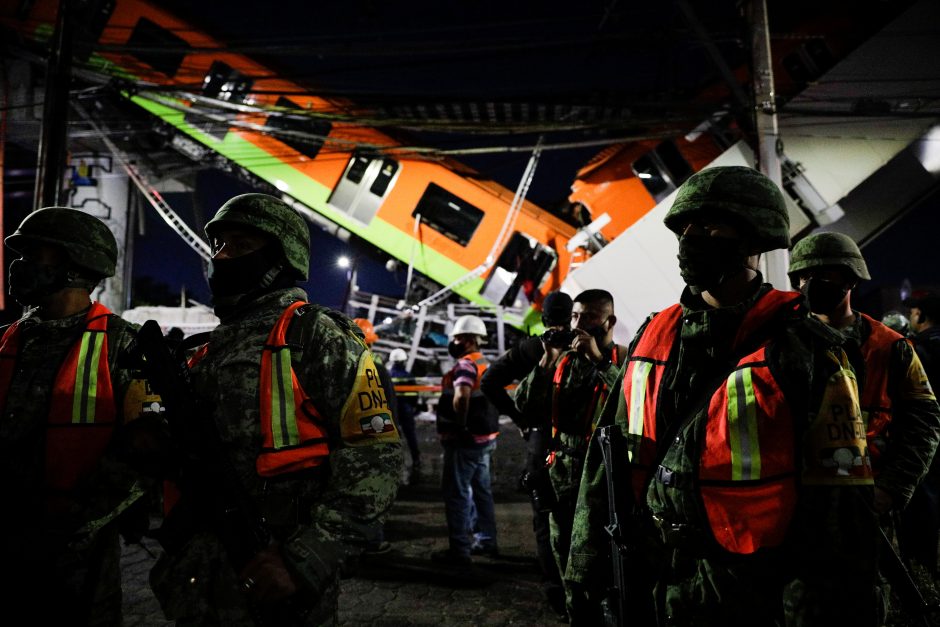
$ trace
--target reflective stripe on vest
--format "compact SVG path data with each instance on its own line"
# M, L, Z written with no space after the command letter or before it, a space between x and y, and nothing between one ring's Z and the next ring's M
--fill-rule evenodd
M792 516L796 497L794 433L792 415L783 393L766 363L766 346L743 359L711 398L705 430L705 443L699 463L700 492L713 534L722 548L735 553L752 553L761 547L774 546L782 542Z
M323 421L310 399L301 386L292 368L290 347L286 342L286 333L295 311L307 303L295 301L284 311L270 333L262 353L260 382L262 449L256 461L256 469L260 476L271 477L320 465L329 455L327 435L321 425Z
M892 402L888 392L888 374L893 350L896 342L903 340L903 336L865 314L860 315L869 323L870 335L860 347L865 364L865 383L860 393L860 403L873 465L875 472L882 452L876 440L884 438L892 418Z
M69 491L95 467L111 439L117 413L114 398L108 361L107 322L111 312L99 303L92 303L85 318L85 327L79 340L70 348L57 373L49 401L45 447L46 471L45 486L54 491ZM20 346L19 323L15 323L8 328L0 342L0 383L4 407L12 379Z

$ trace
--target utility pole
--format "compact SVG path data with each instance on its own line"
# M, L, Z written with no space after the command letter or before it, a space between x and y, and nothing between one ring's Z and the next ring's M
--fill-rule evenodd
M773 181L783 194L780 155L782 151L777 119L776 98L772 65L767 5L767 0L751 0L748 6L749 25L751 37L752 63L752 83L754 98L758 164L760 171ZM761 269L765 280L779 289L789 289L790 285L787 273L789 265L789 252L782 249L765 253L761 258Z
M37 170L34 200L34 210L44 207L61 205L62 185L68 147L67 136L74 22L74 0L60 0L55 28L50 44L50 50L47 66Z

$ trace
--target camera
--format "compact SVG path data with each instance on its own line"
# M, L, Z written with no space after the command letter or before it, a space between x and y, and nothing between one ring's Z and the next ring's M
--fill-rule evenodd
M541 339L548 345L557 348L568 348L573 340L577 335L576 331L567 328L563 329L558 329L552 328L547 330L541 335Z

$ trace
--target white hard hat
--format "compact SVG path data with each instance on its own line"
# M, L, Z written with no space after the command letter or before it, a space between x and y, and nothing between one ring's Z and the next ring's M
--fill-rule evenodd
M450 338L463 334L474 334L484 338L487 336L487 330L485 324L482 319L474 315L465 315L458 318L455 323L453 328L450 333Z
M407 361L408 357L407 352L403 349L399 348L395 348L390 352L389 357L389 362L403 362Z

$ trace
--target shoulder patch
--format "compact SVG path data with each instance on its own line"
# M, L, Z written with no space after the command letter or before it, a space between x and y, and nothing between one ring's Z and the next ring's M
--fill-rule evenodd
M126 390L123 401L123 415L125 423L136 419L145 414L155 413L159 414L165 411L161 397L154 392L145 378L139 373L135 373Z
M366 350L360 354L356 376L351 390L342 409L340 431L342 439L349 446L366 446L386 442L398 442L399 436L392 418L391 409L380 379L378 370L370 352Z

